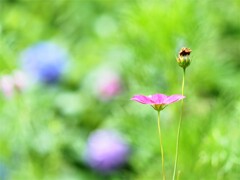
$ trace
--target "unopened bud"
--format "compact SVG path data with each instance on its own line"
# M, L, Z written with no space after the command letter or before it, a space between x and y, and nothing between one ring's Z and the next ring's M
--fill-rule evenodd
M191 63L190 54L192 50L188 48L182 48L179 53L177 59L178 65L183 68L186 69L190 64Z

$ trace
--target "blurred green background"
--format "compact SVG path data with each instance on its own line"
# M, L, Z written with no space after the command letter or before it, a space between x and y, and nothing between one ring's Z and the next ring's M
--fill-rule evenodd
M59 83L52 85L38 84L21 92L15 90L14 95L6 98L1 91L0 104L0 178L4 180L97 180L101 179L120 180L153 180L161 178L161 159L157 129L157 113L150 107L132 102L128 100L135 94L148 94L163 93L168 95L181 93L182 69L176 64L176 57L181 47L187 46L192 49L192 63L187 70L185 92L186 97L180 146L179 168L181 172L180 179L189 180L197 179L204 180L234 180L240 179L240 46L240 0L223 1L167 0L53 0L46 1L36 0L0 0L0 72L1 76L9 74L20 68L19 57L23 50L39 42L51 41L66 49L69 54L69 64L67 72L63 75ZM84 154L88 137L94 130L104 128L118 130L131 148L131 153L125 166L107 174L103 174L93 170L85 163ZM167 178L171 178L173 170L177 126L180 113L180 103L174 103L161 112L162 129ZM100 70L106 68L118 73L121 78L121 91L104 99L97 93L98 87L95 80Z

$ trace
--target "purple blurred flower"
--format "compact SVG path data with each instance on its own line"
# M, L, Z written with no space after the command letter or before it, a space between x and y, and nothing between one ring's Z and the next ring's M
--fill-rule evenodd
M86 160L89 165L94 169L100 171L104 173L109 172L116 169L120 167L127 161L129 153L129 147L125 141L123 140L119 134L113 131L109 130L97 130L91 134L88 140L87 146L86 149Z
M120 94L122 90L122 82L121 78L117 72L107 69L106 69L99 72L97 77L96 80L95 92L98 98L104 101L110 100L111 99L116 96Z
M40 42L28 48L22 52L21 57L21 61L23 70L31 76L34 80L38 80L41 82L45 83L50 84L58 82L66 67L68 58L69 58L67 52L63 49L58 46L58 45L51 42Z
M143 104L147 104L151 105L154 109L158 111L162 110L168 105L175 102L180 100L184 98L185 98L185 96L179 95L173 95L169 96L162 94L155 94L153 95L148 96L140 95L136 95L131 98L131 100L136 101Z

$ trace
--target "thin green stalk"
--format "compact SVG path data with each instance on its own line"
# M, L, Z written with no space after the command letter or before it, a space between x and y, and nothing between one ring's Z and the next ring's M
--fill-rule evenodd
M165 180L165 171L164 168L165 170L164 165L164 155L162 141L161 131L160 122L160 111L158 111L158 129L160 144L161 151L162 161L162 176L163 180Z
M177 180L179 180L179 179L181 172L180 170L178 171Z
M180 120L179 119L178 130L177 135L176 150L175 161L174 166L173 179L171 180L175 180L177 168L178 159L179 151L179 145L180 133L182 121L183 109L184 101L182 98L181 105ZM184 95L184 91L185 77L185 68L183 68L183 72L182 87L182 95Z

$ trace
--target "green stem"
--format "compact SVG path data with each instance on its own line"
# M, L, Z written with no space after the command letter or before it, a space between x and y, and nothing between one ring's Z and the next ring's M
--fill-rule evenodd
M178 171L177 180L179 180L179 176L180 178L181 171Z
M178 159L179 151L179 145L180 133L182 121L183 109L184 106L183 105L184 103L182 102L184 102L182 98L181 105L180 120L179 119L178 129L177 136L176 149L175 162L174 166L173 179L171 180L175 180L177 168ZM184 95L184 91L185 77L185 70L183 67L183 72L182 87L182 95Z
M164 168L165 170L164 165L164 155L162 141L161 131L160 120L160 111L158 111L158 129L160 144L161 151L162 161L162 176L163 180L165 180L165 171Z

